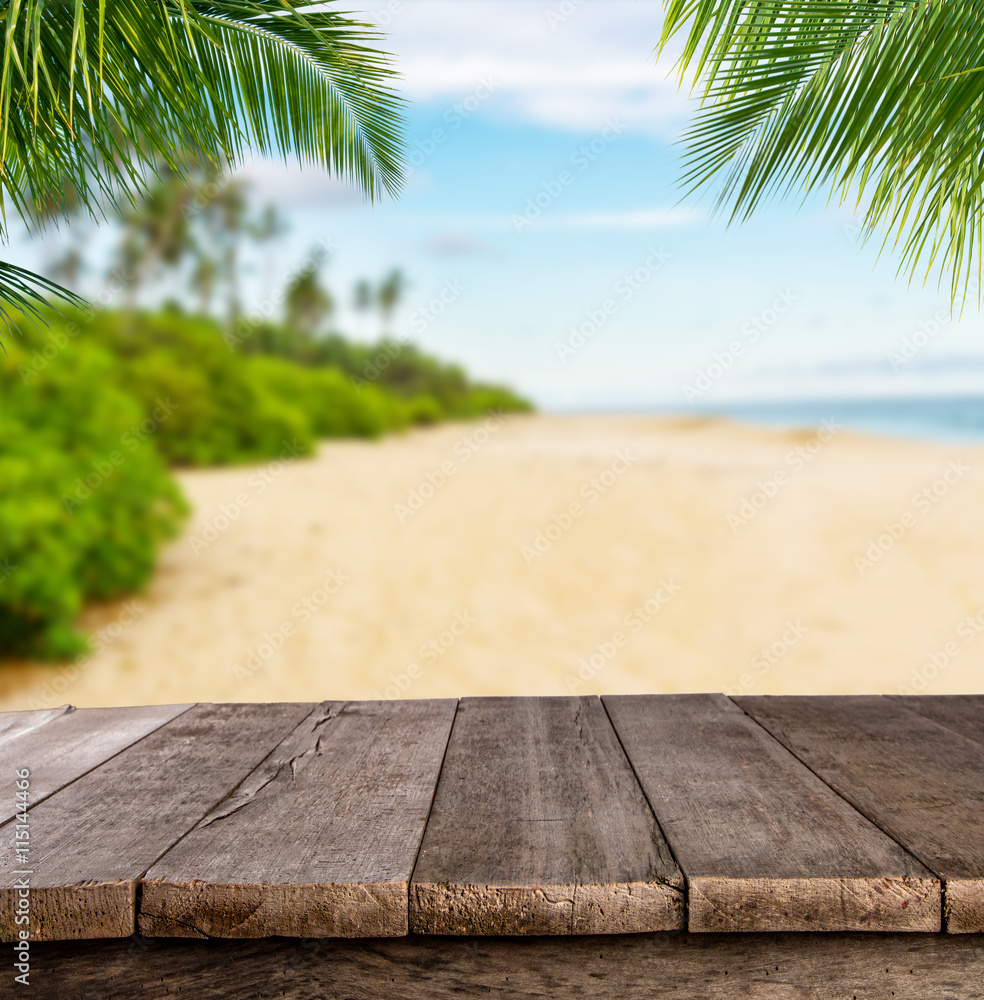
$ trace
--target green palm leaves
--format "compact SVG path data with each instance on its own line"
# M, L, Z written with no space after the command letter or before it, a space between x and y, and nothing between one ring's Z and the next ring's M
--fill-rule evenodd
M201 163L216 167L240 161L247 149L302 159L355 182L371 198L399 188L402 120L400 102L390 85L394 75L388 56L374 47L378 36L366 25L329 10L320 0L10 0L0 3L3 52L0 67L0 200L35 225L60 217L74 206L98 216L108 206L133 201L163 165L183 177ZM0 270L0 294L18 306L51 290L45 283L29 274Z
M730 206L732 218L746 218L767 197L823 187L865 205L865 232L883 229L901 251L900 271L949 274L953 299L979 278L981 262L982 182L984 178L984 31L979 4L959 0L860 0L848 4L830 0L669 0L661 46L681 30L686 33L680 73L695 73L705 98L696 122L687 132L686 182L691 189L715 183L720 206Z

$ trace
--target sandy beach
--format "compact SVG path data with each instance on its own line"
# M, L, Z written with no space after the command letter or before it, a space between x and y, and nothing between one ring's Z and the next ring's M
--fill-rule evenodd
M86 612L82 622L97 648L83 662L57 665L5 664L0 671L0 708L13 709L70 703L82 706L199 701L255 701L482 695L715 691L742 693L980 692L984 683L984 447L922 444L858 435L832 425L818 431L776 431L709 419L532 416L442 426L373 442L326 442L314 460L178 473L194 509L184 534L168 548L147 591Z

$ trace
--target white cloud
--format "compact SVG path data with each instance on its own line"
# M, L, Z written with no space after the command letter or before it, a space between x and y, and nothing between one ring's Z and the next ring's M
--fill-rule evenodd
M489 244L459 230L452 229L444 232L427 241L423 246L427 251L437 256L444 257L458 257L490 254L496 256L502 256L501 252Z
M545 3L540 0L397 0L362 0L371 13L386 12L387 48L394 52L403 78L401 89L412 101L459 101L486 79L495 84L494 111L542 125L578 130L595 130L611 115L627 119L633 127L664 136L675 134L688 115L688 101L669 72L676 56L666 52L656 66L654 51L660 35L662 16L659 3L634 0L591 0ZM560 21L561 10L573 11Z
M246 161L236 172L236 176L249 183L257 202L272 202L283 208L299 207L356 206L366 204L366 199L359 188L339 177L330 175L322 168L311 166L301 166L295 161L284 162L271 159L254 158Z

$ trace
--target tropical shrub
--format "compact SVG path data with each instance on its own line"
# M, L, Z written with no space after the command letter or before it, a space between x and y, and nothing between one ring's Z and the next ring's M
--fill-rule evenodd
M331 367L343 373L351 383L364 391L374 388L408 402L408 422L426 424L449 418L465 419L479 416L492 408L512 412L529 412L532 408L530 403L505 387L471 382L462 366L442 361L426 353L412 343L383 339L374 344L356 343L336 334L319 337L272 324L264 324L237 346L243 354L278 357L311 368Z
M84 335L102 342L117 357L116 382L139 399L150 413L160 400L171 400L176 411L154 437L163 456L172 464L201 466L257 461L279 454L288 443L296 454L309 454L314 447L310 422L288 396L271 393L253 378L243 358L226 347L219 324L210 319L167 310L157 313L99 313L84 329Z
M43 330L8 337L0 361L0 656L59 657L79 651L84 643L71 624L85 600L110 598L140 588L152 573L161 543L177 532L186 504L148 432L147 413L138 401L114 384L116 364L111 355L93 344L77 340L42 367L51 332ZM173 415L159 408L157 420L162 428Z
M345 437L374 438L406 422L404 408L392 406L385 393L371 386L364 390L357 388L339 371L333 368L306 368L280 358L263 356L247 359L248 368L260 391L296 406L306 417L315 436L322 438Z

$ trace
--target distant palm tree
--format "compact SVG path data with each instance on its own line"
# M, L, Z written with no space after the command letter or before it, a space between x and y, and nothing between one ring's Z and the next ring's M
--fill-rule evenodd
M300 332L309 338L314 336L334 311L334 301L326 288L322 285L318 266L314 265L302 271L288 286L284 303L287 323L291 330Z
M704 99L695 124L689 128L685 182L692 189L715 183L719 207L730 207L731 218L747 218L767 195L822 188L858 199L865 213L864 234L881 229L901 247L900 270L949 272L953 300L980 268L984 213L984 34L979 3L955 0L668 0L660 49L680 31L684 36L680 72L697 79Z
M359 279L355 284L353 290L353 305L356 312L361 316L365 316L372 307L374 294L372 286L368 280L364 279ZM364 337L365 333L365 324L360 322L360 332Z
M248 224L247 232L258 245L268 247L263 267L264 280L263 285L263 297L268 300L272 292L272 283L275 267L274 243L290 230L286 219L276 205L267 202L258 215Z
M184 178L201 168L216 169L242 161L247 148L301 158L352 180L371 198L399 189L402 121L400 101L390 86L393 76L389 56L375 48L379 36L368 26L326 8L325 0L83 0L55 4L41 0L0 0L3 27L0 73L0 209L9 201L33 229L64 216L74 198L85 212L100 218L108 208L133 203L164 169ZM59 291L51 282L11 263L0 263L0 299L31 311L46 294Z
M383 328L381 334L385 337L389 335L394 311L402 298L405 287L405 277L399 269L393 269L388 273L379 286L376 293L376 300L381 314Z
M161 269L177 267L193 248L194 242L191 228L189 207L195 197L195 189L181 177L162 170L166 174L135 204L127 207L121 212L122 236L113 272L125 287L125 298L130 311L135 308L140 291L154 274Z

